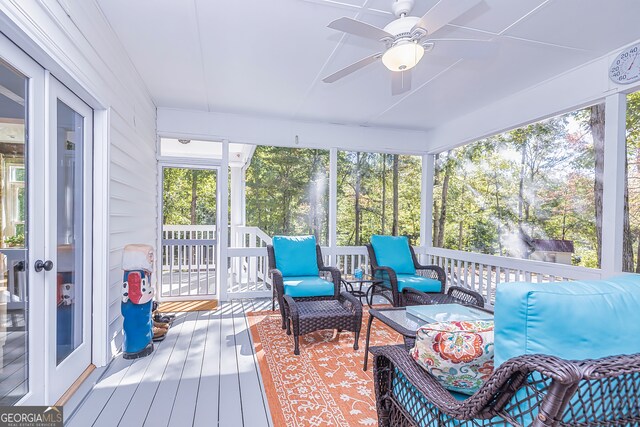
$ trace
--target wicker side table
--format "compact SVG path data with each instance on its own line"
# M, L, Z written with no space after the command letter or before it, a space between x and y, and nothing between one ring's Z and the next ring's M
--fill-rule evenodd
M347 292L342 292L337 299L323 300L297 301L287 295L284 296L288 317L286 321L287 334L290 335L292 325L294 338L294 354L299 356L299 336L319 330L328 329L333 329L350 331L355 333L353 350L358 350L358 342L362 319L362 303L355 297Z

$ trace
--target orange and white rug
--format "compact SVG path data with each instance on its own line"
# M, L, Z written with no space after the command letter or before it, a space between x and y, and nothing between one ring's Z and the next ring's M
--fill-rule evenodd
M300 356L293 355L293 336L288 336L281 328L280 313L262 311L247 314L255 349L273 420L275 426L311 427L316 426L376 426L377 420L371 358L367 372L362 371L368 314L365 310L358 351L353 350L353 332L320 331L300 337ZM402 344L401 336L375 319L372 326L370 346Z

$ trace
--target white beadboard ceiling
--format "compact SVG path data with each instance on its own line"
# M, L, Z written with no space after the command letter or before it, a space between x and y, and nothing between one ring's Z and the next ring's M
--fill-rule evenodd
M322 83L323 77L353 62L380 50L380 43L340 33L325 26L340 16L348 16L382 27L395 18L390 12L391 0L235 0L231 1L191 0L97 0L100 6L145 82L157 106L194 110L247 114L307 121L427 130L605 54L640 38L640 0L486 0L434 34L434 38L471 38L496 41L500 52L491 60L455 60L427 54L414 70L412 91L399 96L391 96L389 71L379 62L332 84ZM412 15L421 16L439 0L417 0Z

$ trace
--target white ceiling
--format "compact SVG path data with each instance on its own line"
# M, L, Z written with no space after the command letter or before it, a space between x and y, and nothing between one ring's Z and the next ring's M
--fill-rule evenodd
M195 110L260 115L291 119L427 130L605 54L640 38L640 0L486 0L434 34L434 38L470 38L496 41L500 52L490 60L458 60L441 57L428 53L413 71L413 91L399 96L391 96L389 71L379 62L332 84L322 83L323 77L353 62L381 50L378 42L342 34L325 26L340 16L348 16L382 27L395 18L389 11L392 0L214 0L97 0L145 82L157 106ZM412 15L421 16L438 0L417 0Z

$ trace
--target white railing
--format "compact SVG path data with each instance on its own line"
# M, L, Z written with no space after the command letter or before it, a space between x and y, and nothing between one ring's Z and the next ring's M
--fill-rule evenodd
M243 295L255 297L271 295L271 280L268 274L268 264L266 247L273 240L264 231L257 227L239 226L233 226L232 231L231 242L232 246L228 250L228 293L231 297Z
M164 225L162 232L161 271L161 297L187 297L216 295L216 259L217 255L216 234L216 225Z
M429 247L414 247L421 263L427 265L438 265L444 269L447 277L447 286L455 285L470 288L480 293L490 305L494 304L497 284L505 282L553 282L558 281L600 279L602 275L600 270L543 262L496 256ZM271 282L268 276L268 267L266 245L271 243L271 238L257 227L236 227L235 242L246 246L229 248L229 283L228 292L233 295L271 296ZM365 246L339 246L337 247L322 247L325 265L336 265L344 274L353 275L356 268L363 267L365 271L369 271L369 259Z
M353 275L356 268L363 268L364 271L368 272L369 268L369 257L365 246L339 246L334 248L324 247L322 249L325 265L334 265L340 269L343 274L349 275ZM335 264L331 261L332 256L335 257Z
M567 265L481 254L438 248L428 247L430 248L417 248L422 263L440 266L444 269L447 277L447 286L454 285L467 287L480 293L492 306L495 301L495 291L498 283L511 282L551 282L573 280L601 279L602 275L600 270L586 268Z
M272 242L271 237L267 235L264 231L257 227L249 226L234 226L232 228L234 235L232 236L231 247L238 247L251 248L256 247L265 247Z

